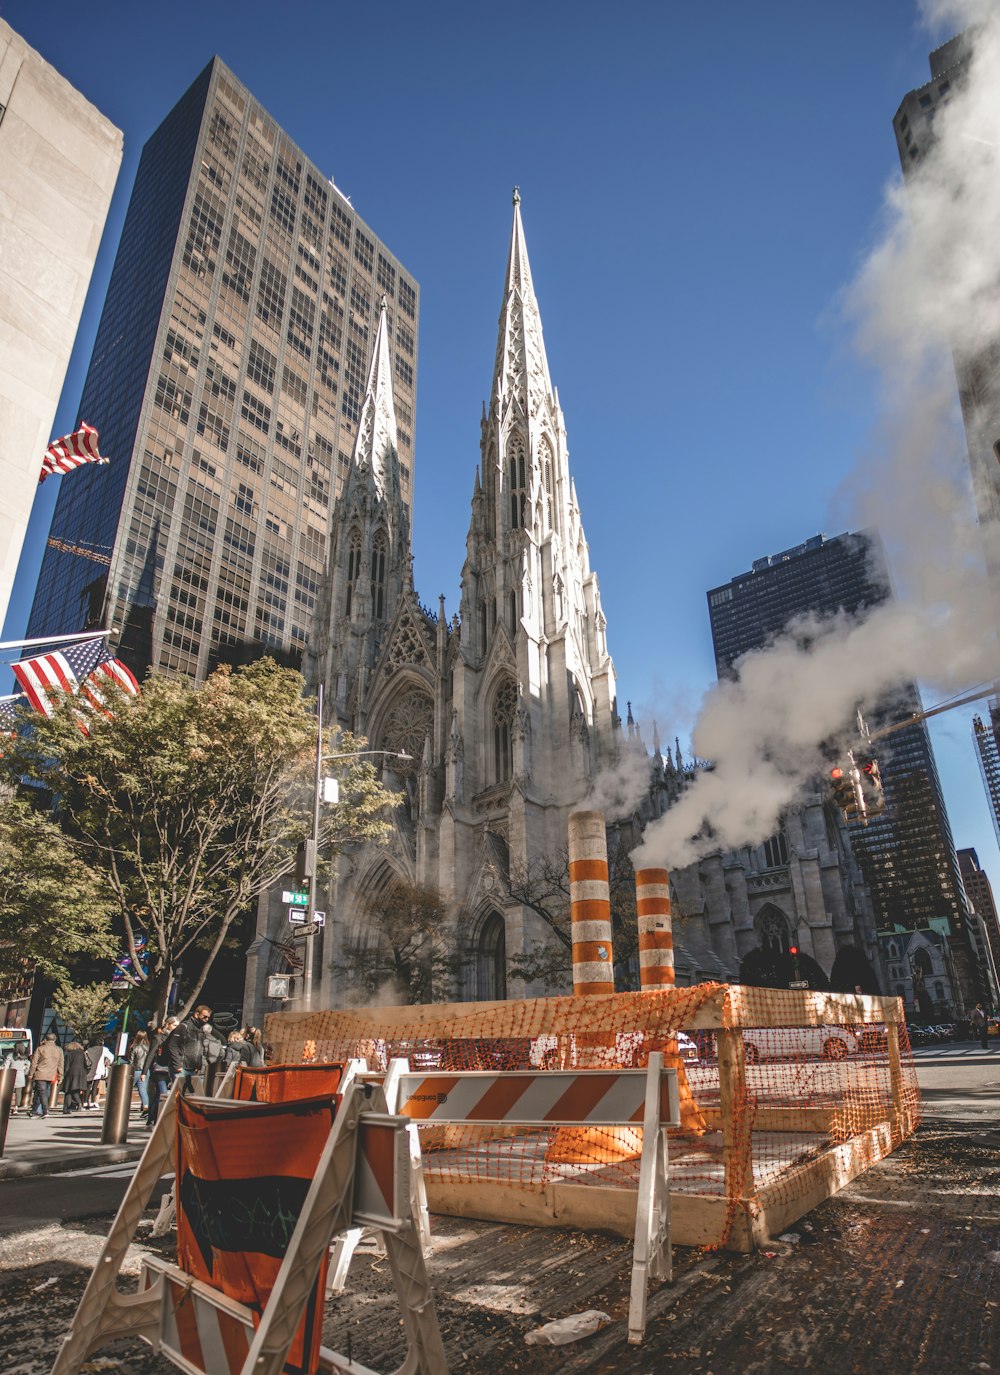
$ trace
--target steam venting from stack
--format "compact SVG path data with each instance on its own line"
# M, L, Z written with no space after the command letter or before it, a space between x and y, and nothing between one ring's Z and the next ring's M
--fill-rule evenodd
M895 688L919 680L939 700L1000 678L997 643L1000 543L996 521L976 524L970 499L966 445L957 417L954 364L995 358L1000 332L1000 48L1000 7L980 0L928 0L921 8L927 24L952 26L935 40L972 25L973 56L952 82L948 100L937 105L932 136L904 185L898 174L888 187L878 241L844 296L860 353L878 369L882 405L880 429L840 496L839 528L878 529L891 561L897 597L855 617L801 618L770 646L739 661L737 678L709 690L691 735L694 755L714 762L714 770L701 772L667 814L651 825L633 858L636 867L688 865L713 850L759 844L777 829L781 815L828 766L822 742L850 739L857 704L869 712ZM986 425L978 431L972 418L969 443L983 458L984 485L996 482Z
M614 993L614 979L607 848L604 814L598 811L582 811L570 814L568 825L568 837L571 919L573 991L576 995Z

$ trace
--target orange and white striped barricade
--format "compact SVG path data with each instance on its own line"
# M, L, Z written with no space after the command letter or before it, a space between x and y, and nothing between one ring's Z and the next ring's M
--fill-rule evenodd
M408 1121L388 1113L381 1085L352 1081L344 1087L297 1217L281 1216L285 1231L294 1223L265 1303L251 1307L183 1268L152 1257L144 1258L138 1294L121 1295L115 1287L121 1264L156 1180L173 1160L178 1088L173 1089L126 1195L54 1365L51 1375L77 1375L90 1354L124 1335L140 1337L188 1375L282 1375L311 1300L315 1302L321 1269L333 1239L355 1225L377 1227L384 1239L407 1339L407 1356L396 1375L447 1375L447 1363L410 1197ZM311 1104L258 1104L190 1097L191 1108L238 1119L304 1110ZM303 1343L301 1374L375 1375L339 1353ZM214 1239L207 1252L223 1266Z
M407 1172L409 1180L410 1206L416 1219L424 1254L430 1251L432 1243L426 1187L422 1169L418 1130L416 1124L408 1121L406 1134L407 1150ZM340 1295L344 1290L350 1265L366 1228L358 1225L339 1237L332 1248L328 1274L327 1295ZM352 1077L362 1076L363 1082L381 1085L385 1095L388 1113L393 1114L397 1112L400 1077L409 1071L409 1062L404 1059L391 1060L386 1073L368 1073L364 1060L349 1060L347 1073ZM378 1240L379 1234L376 1228L377 1245L382 1249Z
M665 1067L662 1052L651 1052L646 1070L618 1070L466 1072L421 1074L400 1072L396 1104L397 1112L422 1125L514 1125L544 1128L581 1127L643 1127L639 1178L628 1328L629 1343L640 1343L645 1332L648 1281L669 1281L672 1277L669 1206L667 1130L681 1123L677 1070Z
M151 1231L152 1237L160 1237L166 1235L174 1225L176 1220L176 1211L173 1186L161 1198L159 1210ZM213 1083L212 1096L220 1098L231 1097L236 1068L235 1064L229 1064L222 1078L217 1083ZM193 1088L196 1093L203 1092L204 1082L202 1075L194 1077Z

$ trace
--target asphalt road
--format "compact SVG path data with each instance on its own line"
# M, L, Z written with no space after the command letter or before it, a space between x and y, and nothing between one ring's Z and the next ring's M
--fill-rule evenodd
M636 1349L624 1339L631 1263L631 1244L602 1234L500 1226L459 1219L435 1219L435 1244L429 1266L451 1371L503 1375L840 1375L1000 1375L1000 1071L1000 1051L967 1043L921 1049L915 1055L928 1118L916 1136L797 1223L772 1248L747 1257L677 1248L674 1283L650 1293L648 1338ZM24 1375L46 1375L126 1183L126 1165L65 1176L0 1183L0 1369ZM377 1370L395 1369L402 1358L401 1329L384 1259L369 1252L356 1258L344 1298L327 1306L323 1340ZM540 1322L593 1307L612 1315L611 1326L582 1342L555 1349L524 1346L524 1334ZM94 1357L93 1368L130 1375L168 1375L174 1368L142 1346L128 1342ZM125 1279L133 1283L142 1251L170 1256L177 1242L171 1235L156 1243L149 1235L152 1213L146 1213Z

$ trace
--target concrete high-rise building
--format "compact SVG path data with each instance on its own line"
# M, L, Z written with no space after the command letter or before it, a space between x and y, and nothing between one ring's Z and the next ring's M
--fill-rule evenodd
M918 722L876 743L887 802L887 811L863 824L850 824L850 840L871 892L882 943L887 932L934 930L948 942L959 986L948 989L941 1001L968 1005L989 992L989 971L968 906L926 723ZM707 593L719 677L731 676L741 655L764 646L798 614L832 615L841 610L853 615L892 596L882 545L874 531L834 537L816 536L797 546L753 562L752 570ZM894 695L867 724L872 728L922 709L915 685L909 685Z
M973 717L973 737L984 785L988 799L995 832L1000 844L1000 701L994 698L988 702L989 716L988 723L979 713Z
M991 576L994 602L1000 628L1000 549L997 545L1000 516L1000 369L997 364L1000 341L1000 328L990 346L964 352L956 340L951 341L964 425L967 438L973 488L980 526L992 532L986 542L986 557ZM975 44L975 30L967 30L932 52L929 57L931 80L905 95L892 121L904 178L909 182L919 176L935 143L935 121L940 110L950 102L968 77ZM936 289L931 279L924 286L929 293ZM975 134L969 146L974 149Z
M996 972L1000 967L1000 922L989 878L980 866L976 850L972 847L958 850L958 857L964 885L970 903L981 924L988 947L996 985Z
M0 415L3 437L0 455L0 623L5 616L46 447L52 438L53 422L122 157L122 133L4 22L0 20L0 273Z
M217 56L207 66L148 141L143 150L81 401L81 415L98 427L111 467L80 470L61 491L51 527L63 548L48 547L29 625L31 636L107 625L129 665L202 678L219 662L240 662L266 652L292 665L300 661L324 569L330 508L349 471L380 303L385 301L388 361L398 432L400 500L408 508L412 495L418 288L412 277L356 213L345 196L287 136ZM91 550L90 558L66 550L66 544Z

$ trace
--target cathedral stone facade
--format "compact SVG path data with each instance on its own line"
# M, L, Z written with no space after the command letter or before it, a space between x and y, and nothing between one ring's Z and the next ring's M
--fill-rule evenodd
M382 306L350 474L332 515L328 565L306 675L324 687L327 721L367 738L371 749L411 758L385 758L384 780L404 793L390 844L341 857L315 959L320 981L313 1005L334 1007L353 995L337 953L365 938L367 914L396 882L435 890L449 907L454 946L466 954L441 997L494 999L543 992L511 974L509 960L546 939L542 918L509 897L507 876L566 849L568 814L586 803L597 778L630 750L645 752L636 723L618 717L615 676L600 599L569 465L566 426L549 371L516 192L490 399L483 411L458 614L448 621L442 597L436 614L422 605L413 587L409 516L400 483L391 382L388 313ZM679 981L736 976L741 956L757 941L789 939L791 933L828 968L838 946L856 941L870 955L875 939L856 873L838 868L838 830L820 800L791 821L776 850L714 857L675 875ZM263 900L247 970L248 1007L263 1008L265 974L288 967L281 960L291 951L280 893ZM654 737L648 795L619 829L627 844L689 784L694 766L662 752Z

